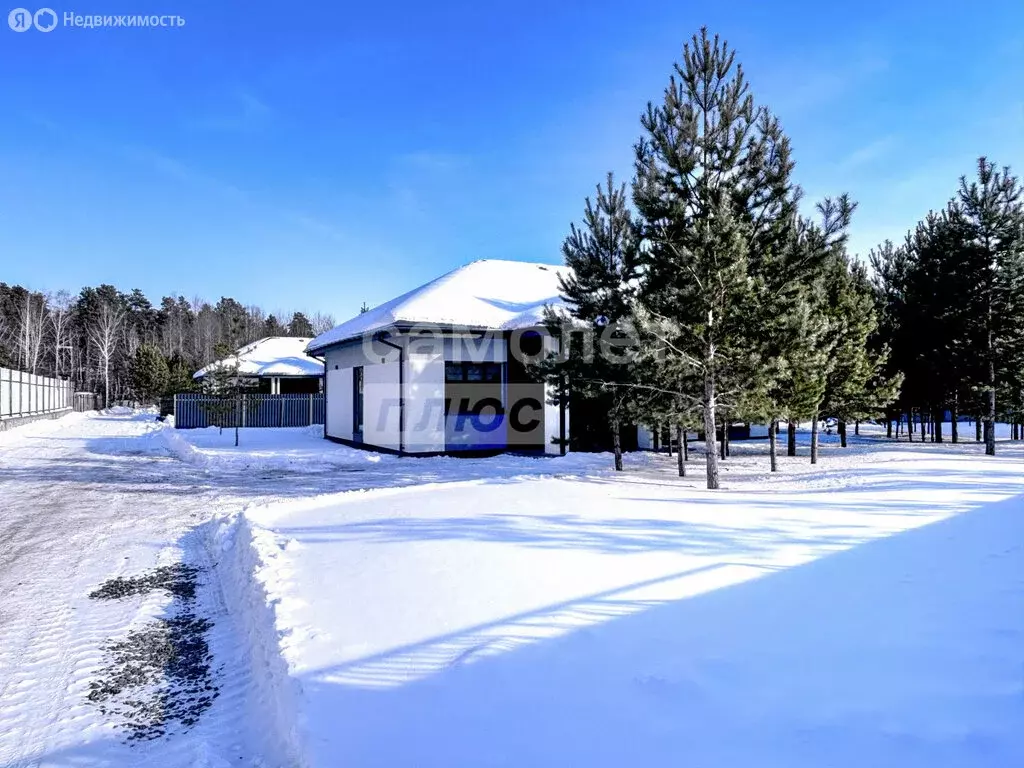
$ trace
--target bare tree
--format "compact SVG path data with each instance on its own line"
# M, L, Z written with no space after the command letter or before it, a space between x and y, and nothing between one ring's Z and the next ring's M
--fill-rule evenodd
M318 312L312 315L311 322L315 335L319 335L333 328L336 324L334 316L328 313Z
M72 329L72 311L73 302L70 293L66 290L62 290L48 298L49 310L47 314L53 348L53 373L55 377L60 377L62 370L62 362L66 352L70 352L74 348L71 343ZM69 371L71 366L69 361Z
M104 303L93 325L89 330L89 343L96 353L103 368L104 388L104 407L109 406L110 394L110 367L121 340L125 316L124 310L109 303Z
M24 300L18 308L17 325L17 337L20 363L23 369L31 373L36 374L42 349L46 325L46 298L40 294L35 294L26 290Z

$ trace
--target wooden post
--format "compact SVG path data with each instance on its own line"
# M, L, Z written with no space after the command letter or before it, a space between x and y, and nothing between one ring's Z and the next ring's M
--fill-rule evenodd
M311 392L308 396L309 399L308 404L308 426L312 426L314 422L313 420L314 412L314 396Z

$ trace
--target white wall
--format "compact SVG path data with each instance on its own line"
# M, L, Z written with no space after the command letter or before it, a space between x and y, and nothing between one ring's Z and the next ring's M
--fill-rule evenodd
M422 452L441 451L445 450L445 421L444 417L445 371L441 345L439 343L434 350L419 351L406 357L404 374L405 382L405 449L410 452Z
M353 440L352 384L353 380L353 366L365 365L367 361L360 345L349 347L327 351L325 358L326 390L327 391L325 416L326 420L326 434L331 437Z
M399 363L397 361L381 364L364 366L363 407L363 442L369 445L399 450L401 446L399 428L400 424Z
M327 396L326 401L326 434L331 437L351 440L353 436L353 414L352 410L353 396L352 390L353 382L353 368L336 369L331 368L326 371Z

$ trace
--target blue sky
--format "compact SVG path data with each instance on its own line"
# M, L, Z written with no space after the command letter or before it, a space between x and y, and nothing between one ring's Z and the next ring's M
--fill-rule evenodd
M811 199L846 191L859 201L851 247L862 253L885 237L897 238L930 208L941 205L981 152L1024 175L1024 3L1004 2L731 3L586 1L309 3L120 1L55 4L57 14L179 14L187 24L172 29L58 29L17 33L0 25L0 279L46 290L109 282L150 295L229 296L273 310L299 308L347 318L365 301L376 304L469 260L488 257L558 262L561 241L587 195L608 170L629 174L639 115L648 100L658 98L683 42L704 23L736 47L757 99L773 107L794 142L797 180Z

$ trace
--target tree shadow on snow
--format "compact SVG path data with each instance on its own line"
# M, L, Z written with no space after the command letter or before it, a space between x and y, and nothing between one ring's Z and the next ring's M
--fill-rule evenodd
M693 582L692 596L661 599L646 593L660 584L646 582L517 615L302 676L312 730L328 741L310 745L320 764L460 766L665 765L724 766L963 766L1020 764L1024 754L1024 700L1024 495L780 571L741 558L666 577L684 596Z

